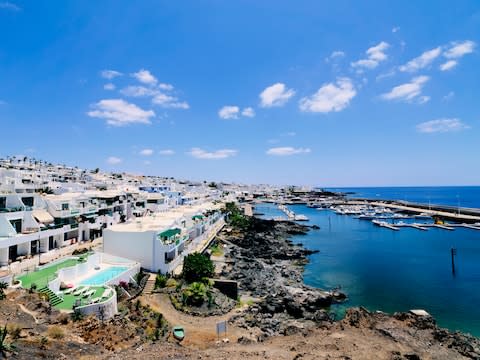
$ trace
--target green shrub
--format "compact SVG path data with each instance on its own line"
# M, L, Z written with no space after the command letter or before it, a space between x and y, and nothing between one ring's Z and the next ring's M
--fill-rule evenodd
M172 278L171 278L166 281L165 287L170 288L176 288L177 286L178 285L176 280Z
M193 282L189 287L183 290L184 301L190 305L199 306L203 304L206 299L208 291L207 287L204 283L198 282Z
M183 263L183 269L182 274L184 278L188 283L197 282L204 278L208 278L214 276L214 265L212 261L206 256L200 253L196 252L186 256Z
M155 289L163 288L165 287L167 282L167 278L166 276L162 274L158 274L156 277L155 284Z

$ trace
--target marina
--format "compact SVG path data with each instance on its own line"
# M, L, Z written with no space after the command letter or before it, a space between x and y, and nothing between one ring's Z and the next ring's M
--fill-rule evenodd
M319 226L321 230L312 230L306 235L295 236L293 240L320 252L310 256L310 262L305 266L304 279L307 285L323 288L339 287L348 294L349 300L344 304L335 305L333 309L341 318L348 307L361 305L372 311L379 310L391 313L420 308L434 315L441 327L469 332L476 336L480 336L480 314L476 307L480 300L480 270L478 266L478 259L480 255L480 240L477 226L467 224L435 224L430 218L431 224L425 224L421 221L410 219L412 223L418 223L429 231L425 231L409 226L392 225L396 230L377 226L370 221L362 220L354 216L341 215L330 209L322 211L302 205L288 205L293 212L305 214L310 220L306 224ZM255 207L263 213L265 218L278 213L278 208L272 204L259 204ZM450 252L452 247L457 249L455 276L452 274Z

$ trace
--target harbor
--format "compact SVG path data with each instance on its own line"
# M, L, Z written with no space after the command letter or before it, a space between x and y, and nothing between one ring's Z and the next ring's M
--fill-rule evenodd
M378 221L388 221L388 225L398 230L377 226L370 220L362 220L358 215L346 215L329 208L320 210L304 205L287 205L293 212L304 214L310 219L305 225L318 225L320 229L311 231L306 235L293 236L292 240L297 243L308 244L308 247L319 252L310 256L310 262L305 266L304 279L307 285L323 288L339 287L348 294L349 299L347 303L331 307L341 318L348 307L361 305L372 311L377 310L388 312L405 311L412 308L422 308L435 316L441 326L454 330L468 331L476 336L480 336L480 316L475 305L480 301L478 257L480 253L479 230L476 225L447 222L443 224L435 224L432 218L414 218L412 213L406 216L410 219L395 218L393 226L390 219L383 219ZM257 211L264 213L264 219L279 213L278 206L271 204L256 204ZM457 248L455 276L452 273L450 248ZM428 230L423 230L407 225L402 225L400 221L416 224Z

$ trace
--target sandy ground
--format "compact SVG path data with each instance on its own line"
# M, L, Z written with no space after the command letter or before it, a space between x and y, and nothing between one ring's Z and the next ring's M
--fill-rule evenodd
M181 345L201 349L205 349L216 344L219 339L216 333L216 324L223 321L227 321L230 317L239 312L239 309L235 309L224 315L220 316L198 317L188 315L175 309L170 300L166 294L153 294L149 295L144 295L139 299L143 305L148 305L154 310L161 313L171 326L182 326L185 330L186 336ZM231 342L236 342L240 336L248 334L246 330L236 328L229 325L227 331L226 338ZM221 340L226 337L222 335Z

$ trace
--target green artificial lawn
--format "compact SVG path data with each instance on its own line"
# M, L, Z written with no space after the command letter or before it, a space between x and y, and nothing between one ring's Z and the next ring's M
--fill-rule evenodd
M90 289L94 289L97 291L92 296L88 298L84 298L82 295L76 296L70 294L66 295L64 295L64 301L55 306L57 309L64 310L72 310L74 304L76 299L80 299L82 301L81 306L83 305L87 305L88 303L88 299L92 299L97 297L101 297L102 295L106 290L106 288L102 286L98 287L92 287L91 285ZM110 298L113 294L113 292L110 296Z
M26 274L16 278L21 281L23 288L29 289L33 283L37 285L37 289L39 289L46 286L48 282L55 278L55 274L59 269L73 266L79 263L79 261L75 259L69 259L62 262L45 268L41 270Z

